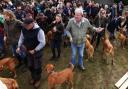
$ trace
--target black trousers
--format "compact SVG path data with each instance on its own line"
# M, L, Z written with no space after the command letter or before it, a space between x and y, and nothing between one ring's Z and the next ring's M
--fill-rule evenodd
M61 54L61 40L54 40L51 42L51 50L52 50L53 57L60 57L60 54ZM57 50L57 53L56 53L56 50ZM58 54L58 55L57 55Z
M41 78L42 68L34 69L33 67L29 67L30 73L31 71L31 76L34 81L39 81Z
M28 67L31 73L31 76L34 81L39 81L41 79L42 67L42 56L43 54L41 50L40 52L38 52L34 54L29 54L27 59L28 61Z
M99 33L94 33L93 37L92 38L91 43L92 45L94 41L95 42L96 40L96 45L95 49L99 47L100 42L101 38L105 35L105 31L103 31Z

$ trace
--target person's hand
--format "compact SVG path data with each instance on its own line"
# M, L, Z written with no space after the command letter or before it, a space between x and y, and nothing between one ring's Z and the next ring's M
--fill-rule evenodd
M56 20L52 22L55 24L56 22Z
M7 40L7 37L5 35L4 37L4 42L8 41Z
M70 37L70 42L73 42L72 37Z
M30 50L29 52L30 54L34 54L35 52L35 50Z
M56 32L57 31L56 27L53 27L53 32Z
M19 47L16 49L16 53L19 53L20 52L20 48Z
M100 27L98 28L97 28L96 32L98 32L98 33L104 30L105 29Z

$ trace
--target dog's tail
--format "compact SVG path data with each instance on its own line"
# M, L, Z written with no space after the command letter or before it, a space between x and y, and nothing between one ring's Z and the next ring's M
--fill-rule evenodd
M75 66L71 63L70 62L68 67L73 71L74 67Z

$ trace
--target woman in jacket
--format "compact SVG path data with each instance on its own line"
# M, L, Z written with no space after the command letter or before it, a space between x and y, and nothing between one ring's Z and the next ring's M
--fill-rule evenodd
M51 48L53 56L52 55L52 59L57 58L59 58L61 53L61 49L62 35L64 30L64 26L62 22L62 18L60 14L57 14L55 18L55 22L54 20L51 25L53 37L51 44ZM56 56L56 50L57 48L57 53L58 53Z

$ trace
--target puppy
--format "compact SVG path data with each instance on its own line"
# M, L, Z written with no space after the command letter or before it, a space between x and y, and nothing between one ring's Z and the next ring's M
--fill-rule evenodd
M64 69L63 71L57 72L54 71L54 65L52 64L47 64L45 68L48 74L49 74L48 79L48 89L55 89L55 86L58 84L64 84L62 83L66 82L70 85L71 89L73 89L73 71L74 67L73 64L70 64L68 68Z
M90 41L91 39L89 35L86 35L85 44L88 57L88 59L91 58L93 58L94 51L94 47L91 45Z
M109 37L104 36L103 38L102 36L103 47L103 51L106 56L107 59L107 55L111 55L112 57L112 64L113 66L114 56L114 47L113 46L108 38Z
M6 85L7 89L19 89L19 87L17 81L15 79L7 78L0 78L0 79L2 82L3 83Z
M16 72L15 65L16 67L16 62L15 58L7 57L8 58L4 58L0 60L0 71L2 71L4 66L6 66L10 71L14 73L14 78L16 78L17 74L16 76Z

